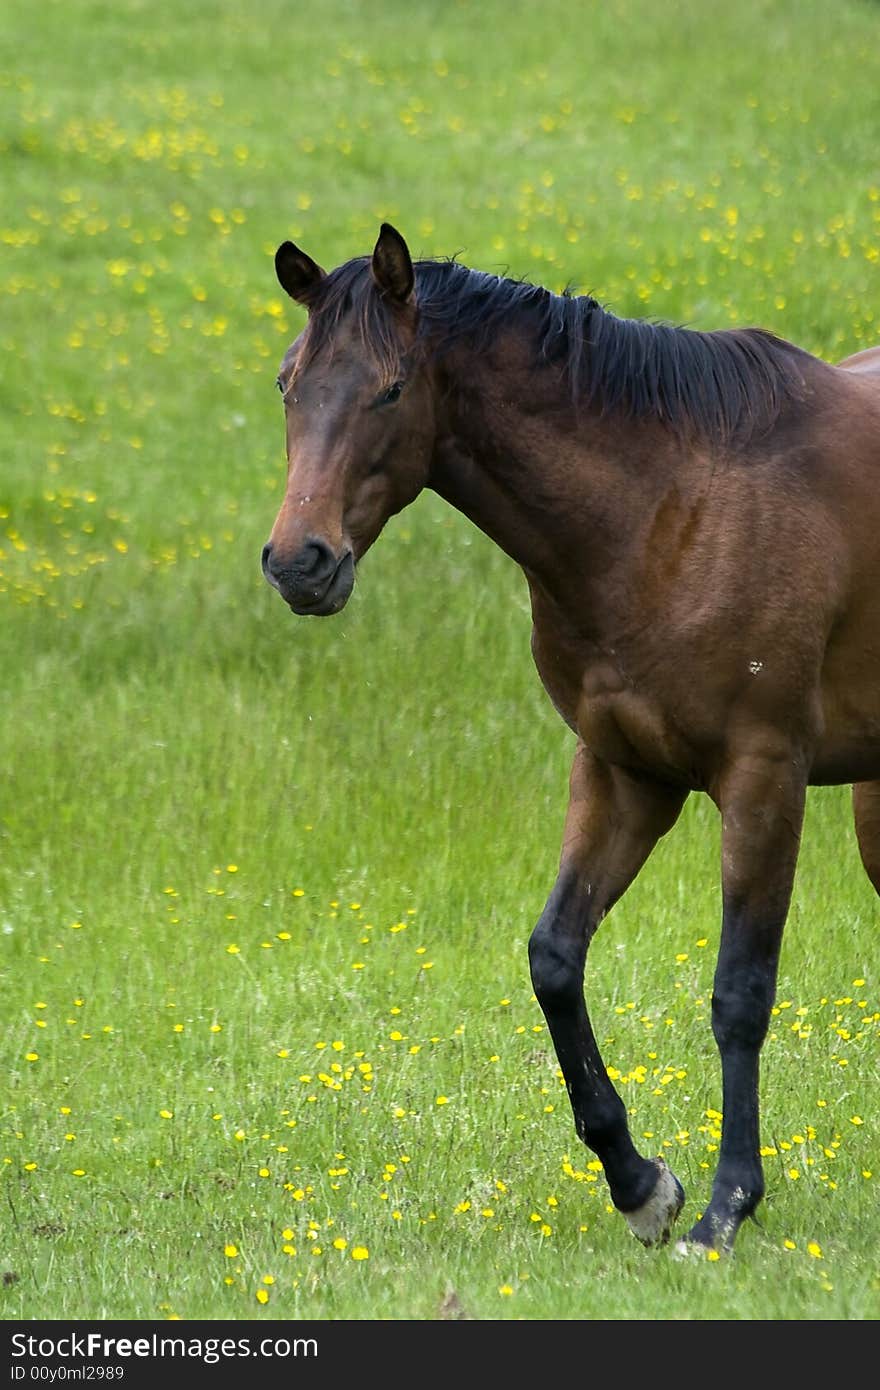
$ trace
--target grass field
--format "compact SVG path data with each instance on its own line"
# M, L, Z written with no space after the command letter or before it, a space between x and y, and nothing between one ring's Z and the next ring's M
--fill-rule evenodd
M572 745L531 667L523 577L479 532L428 494L386 528L344 613L326 623L294 618L259 576L259 554L281 499L285 464L276 366L303 319L274 281L272 251L291 236L326 267L370 249L382 218L397 224L414 251L593 293L616 312L712 328L757 322L832 360L880 339L879 7L851 0L562 3L312 0L302 4L48 0L5 16L0 101L4 198L0 216L0 754L0 988L5 1095L0 1132L0 1308L4 1319L442 1319L875 1319L880 1313L878 909L857 859L846 788L812 792L762 1078L767 1199L728 1260L682 1264L633 1241L575 1132L548 1035L530 987L525 944L555 876ZM719 926L718 833L713 807L698 796L595 941L587 977L596 1031L644 1152L664 1152L686 1186L690 1221L708 1197L719 1137L720 1078L708 1007Z

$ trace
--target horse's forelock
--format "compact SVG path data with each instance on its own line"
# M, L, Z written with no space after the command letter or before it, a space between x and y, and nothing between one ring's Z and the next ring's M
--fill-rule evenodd
M381 381L389 384L399 376L403 350L392 309L377 285L371 272L369 258L363 256L345 263L326 276L317 288L309 308L309 316L297 359L297 372L301 372L325 349L331 356L347 335L353 335L361 352L376 371Z

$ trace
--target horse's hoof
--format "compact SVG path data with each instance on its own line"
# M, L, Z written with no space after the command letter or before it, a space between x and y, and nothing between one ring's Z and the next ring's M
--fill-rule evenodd
M673 1248L673 1254L676 1259L683 1261L712 1261L730 1257L732 1252L732 1247L728 1244L723 1244L706 1243L703 1239L693 1239L689 1232L687 1235L677 1240Z
M684 1204L685 1196L683 1188L662 1157L658 1156L654 1161L658 1174L657 1182L651 1195L645 1204L636 1210L624 1213L631 1232L646 1247L667 1243L669 1239L672 1228Z
M678 1258L703 1259L714 1260L731 1253L736 1232L742 1218L730 1214L724 1222L706 1212L676 1244L674 1253Z
M676 1241L672 1251L675 1258L679 1260L705 1260L714 1247L708 1246L701 1242L692 1241L686 1236Z

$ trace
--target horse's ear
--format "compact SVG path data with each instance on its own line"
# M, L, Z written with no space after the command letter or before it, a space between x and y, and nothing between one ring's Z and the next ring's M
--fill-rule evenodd
M278 280L288 295L298 303L308 306L325 274L322 268L290 241L285 241L278 248L275 254L275 267Z
M405 239L390 225L383 222L372 258L372 272L381 291L400 304L410 299L414 285L414 272L411 258Z

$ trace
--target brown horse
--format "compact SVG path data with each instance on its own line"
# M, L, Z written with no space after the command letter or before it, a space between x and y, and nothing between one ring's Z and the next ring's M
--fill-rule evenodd
M880 880L880 349L831 365L761 330L702 332L615 318L591 298L560 295L444 261L412 261L402 236L385 223L373 252L327 273L289 241L275 253L278 281L310 317L280 366L289 466L286 494L261 561L266 578L296 614L335 614L350 597L357 563L390 518L429 487L459 509L523 568L531 595L534 659L549 696L577 738L559 874L530 942L531 979L553 1039L580 1138L599 1156L615 1204L644 1245L666 1241L685 1198L662 1158L643 1158L633 1145L623 1104L608 1078L585 1006L583 983L587 946L601 921L675 822L690 790L708 792L721 815L723 919L712 1001L712 1026L723 1069L723 1130L711 1200L680 1249L728 1249L765 1192L759 1149L759 1056L769 1021L808 785L851 783L861 858L876 889Z

